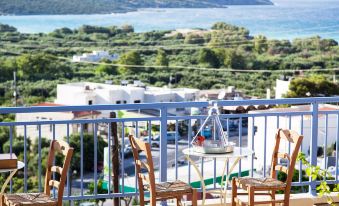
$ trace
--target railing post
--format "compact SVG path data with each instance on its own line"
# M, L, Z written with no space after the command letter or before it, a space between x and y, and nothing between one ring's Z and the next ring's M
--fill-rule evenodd
M312 126L311 133L310 152L310 164L316 166L317 164L317 152L318 146L317 148L318 142L318 108L319 110L317 101L316 103L315 101L313 104L312 102ZM309 183L310 181L309 188L309 193L312 195L316 196L316 182L312 180L312 179L310 176Z
M163 106L165 107L161 107L160 112L160 117L161 121L160 126L160 161L159 168L160 172L159 177L160 181L163 182L167 181L167 107Z

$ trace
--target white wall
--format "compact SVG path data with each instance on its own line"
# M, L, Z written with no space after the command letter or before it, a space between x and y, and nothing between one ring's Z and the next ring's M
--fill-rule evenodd
M19 122L45 121L62 120L71 120L73 117L73 113L69 112L48 112L46 113L20 113L16 114L16 121ZM55 138L58 139L67 136L67 125L65 124L56 124L55 127ZM27 137L33 140L39 137L39 133L38 126L36 125L30 125L26 127ZM47 125L42 125L41 128L41 137L43 137L51 139L53 138L53 126L49 124ZM24 136L24 128L25 127L21 126L15 128L18 136ZM70 136L73 133L72 126L70 126L69 131Z
M284 96L289 90L290 81L286 81L277 79L276 81L275 94L275 98L278 99L283 98L283 94Z
M57 85L57 97L55 103L59 104L70 105L88 105L89 100L92 100L93 104L99 104L94 100L96 99L96 95L93 91L89 90L90 91L85 91L84 87L73 86L65 85L59 85L61 84Z

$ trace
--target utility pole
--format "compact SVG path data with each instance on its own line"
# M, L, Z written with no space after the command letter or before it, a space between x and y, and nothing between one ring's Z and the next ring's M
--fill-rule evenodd
M111 150L112 152L112 159L113 179L113 193L119 193L119 165L119 144L117 132L117 124L116 122L112 122L111 125L111 134L113 142ZM113 203L114 203L113 206L119 206L119 198L114 198ZM116 118L116 114L115 112L111 112L110 114L110 118Z

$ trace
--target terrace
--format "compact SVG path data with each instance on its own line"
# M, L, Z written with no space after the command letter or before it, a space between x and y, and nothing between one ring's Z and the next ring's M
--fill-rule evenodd
M199 180L191 164L185 159L182 150L191 146L190 142L196 131L198 125L202 123L207 116L204 112L194 115L172 116L167 111L171 109L184 109L189 112L192 108L203 111L210 106L211 102L183 102L176 103L132 104L76 106L40 106L32 107L0 108L0 114L43 113L97 111L115 112L119 115L119 111L130 111L157 110L159 115L151 116L140 115L136 117L101 118L96 116L88 119L56 120L42 119L31 121L0 122L0 127L9 129L9 152L17 152L17 131L22 130L23 155L18 157L25 163L26 167L16 175L19 177L10 183L9 192L25 191L43 191L43 181L44 137L46 132L52 132L52 139L64 138L68 141L74 141L78 144L75 152L79 154L79 161L75 162L68 175L65 188L64 203L76 204L83 201L133 197L137 196L137 181L134 175L134 163L131 157L125 154L125 150L121 150L120 161L119 192L113 192L112 188L113 184L112 169L112 153L100 146L104 142L109 149L113 144L113 136L117 135L119 140L120 148L128 148L125 138L129 133L151 142L150 136L160 134L159 149L153 145L152 150L154 157L157 181L163 181L180 179L200 188ZM299 133L304 135L303 145L301 151L307 155L311 165L320 165L325 161L325 169L327 169L329 155L336 158L332 169L334 179L326 180L328 184L339 183L339 167L338 163L339 137L339 110L332 105L339 105L339 97L328 97L324 98L308 98L265 100L216 101L217 107L260 105L269 105L281 107L288 105L306 105L305 109L287 111L282 109L273 111L265 110L255 112L236 114L221 114L220 118L225 122L225 129L230 140L235 142L239 146L247 147L254 151L254 154L246 159L242 159L232 175L266 176L271 158L271 147L274 136L271 131L281 127L295 130ZM321 183L306 177L299 171L293 183L293 193L291 199L291 205L303 204L307 205L327 201L316 196L316 187ZM208 189L213 189L221 187L217 180L220 175L219 171L222 166L217 160L201 159L194 159L204 177ZM28 147L29 143L36 141L37 153L37 159L32 158ZM168 142L166 139L168 131L175 131L175 142ZM220 200L216 198L206 200L206 205L220 205ZM31 129L37 130L37 137L33 137L28 134ZM66 130L66 137L57 136L60 129ZM302 171L305 166L298 162L295 170ZM231 122L237 122L237 129L230 129ZM36 175L37 187L32 186L32 179ZM332 109L321 109L325 104L333 106ZM30 172L30 163L36 168L36 172ZM76 124L78 136L74 133L70 134ZM322 148L324 154L319 154L318 146ZM93 165L89 166L87 161L90 157ZM88 140L94 143L86 146ZM45 131L46 125L51 131ZM309 124L304 124L307 119ZM258 123L260 118L264 119ZM92 130L87 129L92 126Z

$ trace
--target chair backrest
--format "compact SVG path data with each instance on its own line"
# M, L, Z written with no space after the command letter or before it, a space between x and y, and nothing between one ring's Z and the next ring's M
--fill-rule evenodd
M153 163L150 144L142 141L130 135L129 137L131 146L132 147L133 155L135 161L136 171L136 176L138 179L138 181L140 196L142 199L144 196L144 189L145 185L149 186L150 193L152 199L155 195L155 180ZM146 157L146 162L141 160L139 156L139 152L144 152ZM147 184L144 184L144 180L145 182Z
M296 161L299 151L303 137L296 132L291 130L287 130L279 129L278 130L276 134L276 141L272 157L271 172L271 177L276 179L277 171L285 172L284 173L288 175L287 176L286 183L286 190L290 190L293 175ZM280 146L281 140L284 140L290 144L291 153L290 154L286 153L282 153L278 151ZM278 161L279 157L281 159L287 159L288 165L280 165L279 166Z
M51 187L52 187L56 188L58 192L57 197L58 202L57 206L61 206L62 204L62 199L68 170L70 166L70 164L74 149L68 145L69 144L64 141L60 140L53 140L50 145L50 149L49 151L46 169L45 183L44 192L46 195L50 196ZM61 153L64 157L63 165L62 167L53 165L53 163L55 158L55 154L56 152ZM59 181L55 180L52 179L52 173L56 173L60 175L60 179Z

